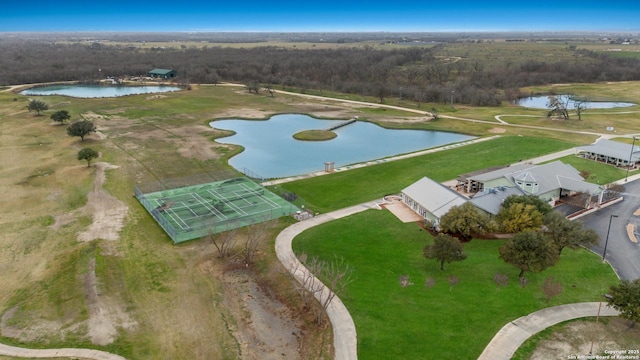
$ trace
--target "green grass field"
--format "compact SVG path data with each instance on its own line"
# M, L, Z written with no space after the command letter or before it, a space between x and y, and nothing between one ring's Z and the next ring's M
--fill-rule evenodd
M594 161L571 155L557 159L558 160L570 165L579 171L586 171L591 174L587 180L589 182L602 185L608 184L621 179L625 177L626 170L599 162Z
M525 273L529 282L523 290L517 279L519 271L497 257L502 240L474 240L465 244L464 249L468 256L466 260L445 265L445 271L440 271L438 261L424 259L422 255L422 248L433 238L414 223L404 224L388 211L370 210L307 230L294 239L294 251L330 261L336 257L344 260L353 270L353 281L340 297L354 318L358 334L358 353L360 359L408 359L427 358L450 359L476 359L490 340L504 324L519 317L548 306L583 301L597 301L599 295L618 280L612 270L600 261L598 256L586 250L565 250L556 266L541 273ZM549 275L562 284L564 291L547 304L541 286ZM509 286L499 288L492 279L496 273L509 275ZM399 285L398 276L409 275L414 285L403 288ZM461 281L451 289L447 278L456 275ZM433 278L436 284L429 289L425 285L427 278Z

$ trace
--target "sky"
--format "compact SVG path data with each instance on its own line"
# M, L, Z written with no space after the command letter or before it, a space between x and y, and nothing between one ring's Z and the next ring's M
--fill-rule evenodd
M24 2L8 1L0 6L0 32L74 32L97 31L132 32L145 31L160 32L412 32L557 31L640 32L640 5L637 0L608 0L502 1L392 0L323 0L280 1L276 0L184 0L180 1L118 0L105 1L99 0L33 0Z

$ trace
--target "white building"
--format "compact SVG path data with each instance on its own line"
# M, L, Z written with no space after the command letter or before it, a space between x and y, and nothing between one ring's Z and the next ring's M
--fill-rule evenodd
M449 211L454 206L459 206L465 203L468 199L447 187L427 177L424 177L401 191L401 196L403 203L417 213L424 219L431 222L433 225L437 225L441 217Z

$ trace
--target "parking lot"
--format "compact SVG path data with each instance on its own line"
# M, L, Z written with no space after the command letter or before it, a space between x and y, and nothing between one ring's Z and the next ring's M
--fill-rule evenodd
M601 238L600 244L591 249L602 256L605 249L608 233L608 241L605 258L611 265L621 279L630 280L640 278L640 244L631 241L627 232L627 224L634 224L636 231L636 237L638 237L637 232L640 227L640 216L633 215L640 207L640 180L636 179L625 183L624 201L600 210L576 220L582 222L585 227L592 228L598 232Z

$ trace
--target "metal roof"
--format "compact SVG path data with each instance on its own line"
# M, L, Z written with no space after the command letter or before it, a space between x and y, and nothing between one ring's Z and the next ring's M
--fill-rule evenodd
M486 172L475 175L469 176L468 179L480 182L484 182L497 179L505 176L514 172L523 170L531 168L538 165L529 164L523 163L525 164L519 164L501 168L496 170Z
M454 206L459 206L464 204L468 199L443 185L427 177L424 177L401 191L426 209L438 219L450 210Z
M535 175L534 175L529 171L524 171L519 174L513 176L514 179L526 182L537 182L539 181Z
M558 176L557 180L561 188L573 191L581 192L585 192L589 194L596 194L600 193L603 189L602 187L596 184L589 183L581 180L569 178Z
M521 164L485 173L471 178L473 180L481 182L486 182L500 178L504 178L515 185L517 180L531 183L535 183L538 185L536 193L543 194L559 188L576 191L586 191L592 194L598 193L602 187L584 181L577 170L570 165L562 163L561 161L555 161L545 164L539 165L525 164Z
M640 160L640 146L634 146L632 151L632 145L616 141L604 139L601 139L593 144L579 147L577 148L579 152L589 152L601 155L626 161L628 161L630 156L631 156L632 161L636 161Z
M498 188L493 188L481 193L478 193L469 200L473 205L491 214L496 215L498 214L502 206L503 201L508 197L513 195L520 196L525 194L522 190L517 187L500 187Z
M150 71L147 73L153 74L164 75L168 74L172 72L174 72L174 70L166 69L154 69Z
M584 191L589 191L589 193L595 193L600 187L596 185L585 182L577 170L570 165L562 163L561 161L556 161L546 164L538 165L525 171L514 173L506 178L511 181L516 178L522 177L525 172L534 178L538 186L537 194L543 194L559 188L564 188L569 190ZM563 184L568 186L567 188Z

